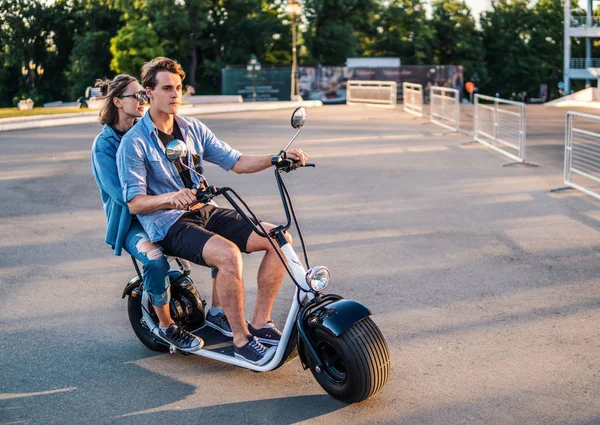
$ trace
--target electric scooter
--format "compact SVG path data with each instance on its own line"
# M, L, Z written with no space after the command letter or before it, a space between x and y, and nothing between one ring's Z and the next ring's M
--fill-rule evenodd
M306 247L282 173L288 173L299 168L298 164L287 158L286 151L298 136L306 119L306 110L301 107L292 112L291 125L297 132L285 148L271 159L287 222L267 232L245 202L229 187L210 186L204 176L185 164L182 158L187 158L187 147L183 141L173 140L167 146L165 153L169 159L198 174L202 179L197 191L197 203L207 203L217 196L223 196L253 229L259 235L268 239L275 248L295 287L295 294L274 357L263 365L259 366L234 357L233 340L205 324L205 303L191 280L189 264L176 258L178 267L169 271L171 286L170 312L174 321L204 340L204 346L199 350L188 354L201 356L258 372L271 371L299 356L304 369L310 369L315 378L325 391L335 398L347 403L359 402L367 399L382 389L389 377L391 364L387 344L380 330L370 317L372 313L367 307L355 301L345 299L338 295L323 293L330 280L329 270L323 266L310 267ZM177 349L162 340L158 335L158 320L150 303L137 264L134 259L137 275L128 283L122 297L128 296L128 311L130 322L136 335L145 346L156 351L176 353ZM292 224L293 220L304 254L305 267L284 236Z

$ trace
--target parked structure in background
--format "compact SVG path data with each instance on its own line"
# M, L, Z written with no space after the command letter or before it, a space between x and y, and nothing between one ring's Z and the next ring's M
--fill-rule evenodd
M592 38L600 38L600 16L594 16L593 13L594 0L587 0L587 14L584 16L572 16L571 1L564 1L564 68L563 72L565 96L571 94L571 80L576 79L586 79L586 87L590 86L592 80L596 78L593 68L600 68L600 58L591 58ZM585 38L586 46L586 58L571 58L571 38Z
M347 58L346 63L346 67L351 68L392 68L401 66L401 61L399 57L356 57L354 58Z
M347 80L372 81L383 81L396 82L397 88L396 99L403 99L402 83L407 82L419 84L423 87L424 104L429 102L429 88L433 86L457 89L462 99L463 87L463 68L459 65L407 65L395 67L325 67L319 65L307 67L298 67L298 82L299 94L305 100L318 100L326 104L342 104L346 103ZM263 101L290 100L291 86L291 67L271 66L262 66L262 70L255 82L249 79L245 69L239 66L228 66L222 70L222 95L241 95L245 101L252 101L254 82L256 89L256 101Z
M357 104L367 104L391 107L396 107L397 84L395 82L385 81L356 81L351 80L346 82L347 92L346 97L348 105Z

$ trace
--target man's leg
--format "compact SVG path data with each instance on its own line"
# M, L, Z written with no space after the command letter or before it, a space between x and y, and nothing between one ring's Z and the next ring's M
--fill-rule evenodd
M222 304L233 333L233 339L234 345L240 347L246 344L250 335L247 328L244 311L244 291L242 274L243 266L240 250L231 242L219 236L215 235L208 240L204 246L202 253L202 257L206 263L218 268L219 271L216 278L216 287L219 299Z
M251 324L253 328L258 329L262 328L267 322L271 320L271 312L276 298L284 278L286 271L276 251L266 238L260 236L253 232L249 237L246 248L248 252L266 251L258 271L257 278L258 289L255 309ZM261 223L267 232L271 230L274 226L268 223ZM291 243L291 237L286 233L286 238Z

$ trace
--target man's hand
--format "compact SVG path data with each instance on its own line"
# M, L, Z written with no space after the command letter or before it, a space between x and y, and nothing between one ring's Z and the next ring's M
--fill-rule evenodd
M298 165L304 166L305 165L308 158L308 156L305 152L298 148L294 148L292 149L291 149L286 152L287 158L291 159L298 163Z
M168 200L173 209L185 210L192 203L196 201L196 189L186 189L170 193Z

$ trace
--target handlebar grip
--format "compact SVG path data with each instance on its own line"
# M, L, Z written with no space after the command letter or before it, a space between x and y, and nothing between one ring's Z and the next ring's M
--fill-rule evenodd
M193 211L202 207L205 204L201 201L199 200L190 204L187 209L189 211Z

